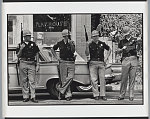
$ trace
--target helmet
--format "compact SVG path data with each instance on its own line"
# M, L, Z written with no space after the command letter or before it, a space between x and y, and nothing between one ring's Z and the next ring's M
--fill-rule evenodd
M93 30L92 33L92 37L95 36L99 36L99 32L97 30Z
M31 32L28 30L24 30L23 32L23 36L25 36L30 35L31 37Z
M62 32L62 36L66 36L70 35L70 31L68 29L64 29Z
M125 26L124 28L123 26L122 32L125 36L126 35L130 34L130 27L129 26Z

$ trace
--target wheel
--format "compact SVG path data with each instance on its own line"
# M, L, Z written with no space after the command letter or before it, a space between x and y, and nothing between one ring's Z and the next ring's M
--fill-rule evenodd
M57 88L59 84L59 83L58 79L52 79L48 81L46 87L47 85L47 90L51 96L52 98L57 99L58 99L58 92Z
M78 91L83 92L91 92L92 90L92 86L90 85L86 86L78 86L76 87Z

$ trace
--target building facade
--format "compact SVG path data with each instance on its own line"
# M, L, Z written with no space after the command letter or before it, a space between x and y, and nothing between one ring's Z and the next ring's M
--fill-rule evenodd
M95 29L99 30L98 29L98 26L102 25L100 15L88 14L33 14L31 15L8 15L8 47L11 45L17 45L21 40L21 22L22 24L23 30L28 29L31 31L32 35L32 40L36 42L37 42L38 45L47 45L51 46L55 44L58 41L62 39L61 31L64 29L69 29L71 32L71 39L75 42L76 46L76 50L81 57L86 60L87 60L87 58L85 54L86 41L85 37L85 33L84 24L86 27L86 32L87 30L89 40L91 40L91 31ZM117 47L117 43L112 42L112 39L108 37L108 34L102 34L103 33L107 33L107 30L111 30L111 28L109 29L104 30L104 28L103 27L103 31L100 31L101 35L100 36L100 40L104 42L109 45L112 50L112 52L109 58L109 63L120 63L120 61L116 56L115 51ZM8 53L9 57L7 57L11 60L14 59L14 54L12 53ZM102 26L106 27L105 25Z

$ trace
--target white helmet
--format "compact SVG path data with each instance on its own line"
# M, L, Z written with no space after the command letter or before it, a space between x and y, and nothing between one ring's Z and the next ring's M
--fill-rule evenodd
M28 30L24 30L23 32L23 36L31 36L31 32Z
M131 33L130 28L129 26L125 26L124 28L123 26L122 33L125 35L127 35Z
M70 35L70 31L68 29L64 29L62 32L62 36L66 36Z
M97 30L93 30L92 33L92 37L97 36L99 36L99 32Z

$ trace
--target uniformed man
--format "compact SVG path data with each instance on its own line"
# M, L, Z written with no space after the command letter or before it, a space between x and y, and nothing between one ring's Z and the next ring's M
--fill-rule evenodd
M96 99L94 100L99 100L99 96L100 96L102 100L105 100L106 102L107 99L105 95L105 84L106 86L105 81L105 63L107 62L109 55L110 57L111 50L109 46L105 44L106 43L98 40L99 39L99 35L98 31L94 30L93 32L92 30L92 42L89 43L88 41L86 44L86 49L85 54L88 56L90 53L90 60L89 64L90 76L92 88L94 98ZM98 78L100 82L100 95L99 95L98 84ZM106 57L104 57L104 50L106 49L108 51Z
M129 100L132 101L134 100L134 90L135 80L137 65L138 64L137 57L137 52L136 47L137 43L137 39L132 37L131 34L130 28L129 26L125 26L122 31L124 35L124 37L120 42L118 45L118 49L119 48L117 52L120 53L122 53L122 71L121 80L120 95L118 99L119 100L123 100L125 96L126 91L128 82L128 78L129 80Z
M75 59L74 54L75 50L75 46L74 42L70 39L69 40L70 31L69 33L68 29L64 29L62 32L63 39L61 41L57 42L57 44L53 46L53 51L55 56L59 61L60 72L61 86L59 89L59 90L63 95L62 91L63 93L64 88L66 88L64 94L67 101L70 101L72 98L72 94L70 88L71 83L70 82L69 86L65 87L70 80L73 80L75 71ZM60 58L57 56L55 50L57 50L59 47L60 53Z
M29 30L25 30L23 33L24 39L23 43L20 43L17 48L16 52L20 62L19 65L19 69L21 84L22 88L23 98L24 99L23 102L28 102L29 100L29 89L31 92L31 101L35 103L39 102L35 99L35 98L36 78L35 80L36 71L40 70L39 69L39 54L38 56L39 49L37 45L36 46L35 42L31 41L31 32Z

